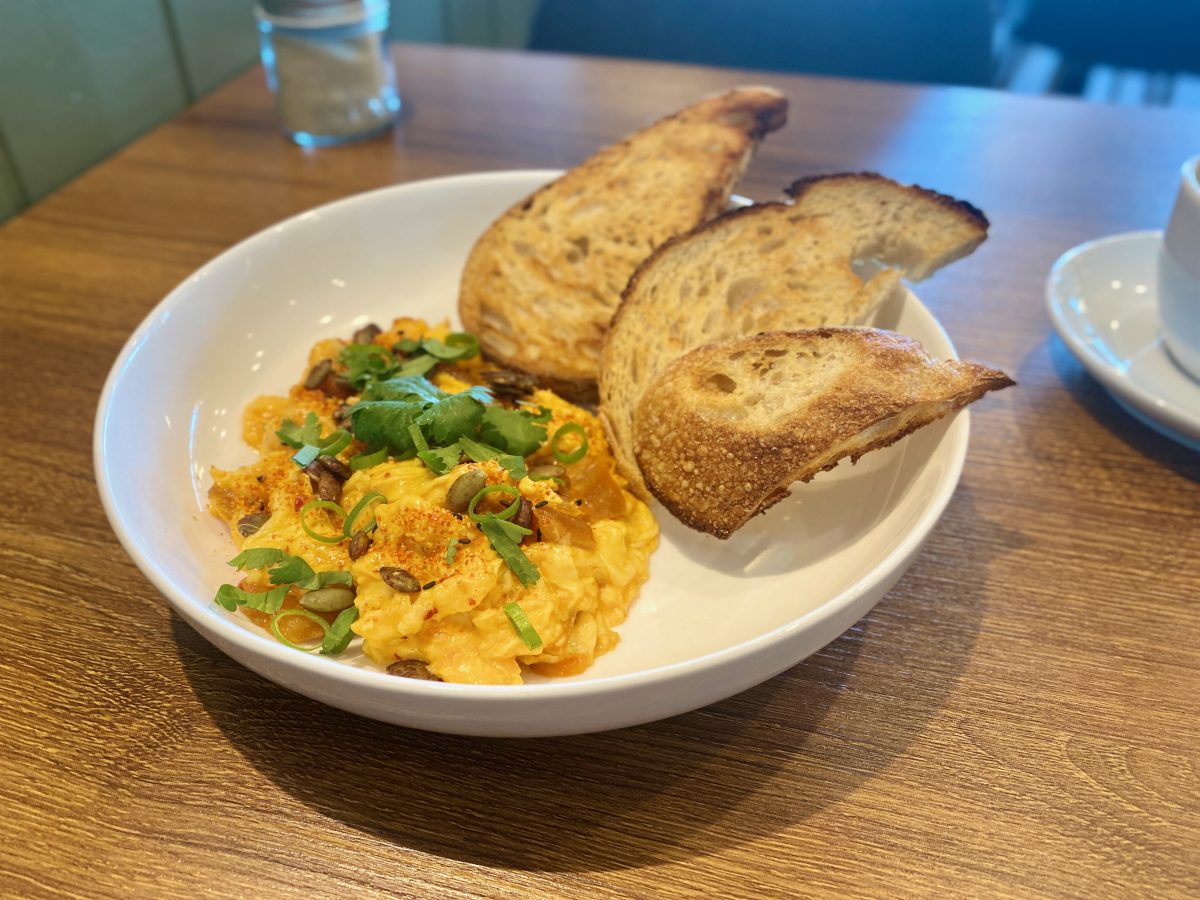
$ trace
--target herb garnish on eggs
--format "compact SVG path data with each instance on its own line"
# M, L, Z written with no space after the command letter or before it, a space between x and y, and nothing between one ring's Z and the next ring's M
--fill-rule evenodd
M391 672L459 682L518 683L525 668L547 675L575 674L618 641L615 632L645 576L658 531L646 507L624 489L596 417L511 372L489 370L473 336L401 318L389 330L365 325L350 341L326 340L314 346L307 375L284 397L259 397L244 416L246 439L262 453L259 462L232 472L215 470L209 503L244 549L230 564L246 573L240 584L221 586L215 601L230 611L240 610L291 648L339 654L360 634L365 655Z

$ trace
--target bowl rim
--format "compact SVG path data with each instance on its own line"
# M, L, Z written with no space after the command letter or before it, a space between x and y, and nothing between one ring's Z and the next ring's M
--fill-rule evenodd
M355 194L306 210L269 225L221 252L181 281L149 311L124 344L105 379L94 420L93 463L98 492L111 527L133 562L185 621L228 656L230 652L217 641L236 645L240 651L299 677L328 677L346 688L389 692L426 701L461 702L520 702L580 699L676 682L705 671L715 670L779 646L798 633L807 632L836 617L873 589L886 582L916 552L942 516L960 480L968 448L970 411L960 409L942 440L950 440L948 462L929 502L911 527L883 559L837 595L787 623L739 643L686 660L637 671L577 681L560 681L515 685L459 684L396 678L381 670L360 668L291 649L263 635L254 634L228 618L210 599L206 605L190 596L142 550L114 497L112 473L104 455L109 414L119 396L124 368L159 320L184 302L184 290L197 274L280 234L316 213L333 213L387 195L446 184L498 179L545 183L563 173L553 169L515 169L457 174L400 183ZM948 358L958 359L956 348L938 319L906 285L907 300L919 303L950 351Z

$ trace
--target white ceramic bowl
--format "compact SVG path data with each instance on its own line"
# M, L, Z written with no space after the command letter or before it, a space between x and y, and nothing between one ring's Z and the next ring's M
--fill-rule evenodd
M869 610L906 570L953 493L967 449L967 413L918 432L893 447L823 475L725 542L689 531L656 508L663 534L648 581L621 631L621 644L580 677L532 680L523 686L469 686L408 680L371 669L353 652L346 659L305 655L212 603L215 588L232 575L223 562L234 554L227 530L205 510L209 465L228 467L252 461L253 453L241 441L240 410L257 394L283 392L301 374L308 347L319 337L348 334L367 321L389 322L396 315L454 319L460 269L474 240L499 213L558 173L534 171L479 174L405 184L345 199L274 225L221 255L191 276L154 309L129 340L109 376L98 408L94 450L98 486L113 528L132 558L184 619L224 653L277 683L328 704L380 720L437 731L490 736L533 736L579 733L627 726L681 713L736 694L799 662L842 633ZM881 313L877 323L916 337L936 356L952 357L954 348L931 314L912 296Z

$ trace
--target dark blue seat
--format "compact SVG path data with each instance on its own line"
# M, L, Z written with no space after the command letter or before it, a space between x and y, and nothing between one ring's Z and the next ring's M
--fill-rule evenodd
M990 0L543 0L531 33L530 48L535 49L737 67L903 81L990 85L993 72L992 39L993 20Z
M1060 51L1066 59L1086 65L1096 63L1159 72L1200 71L1200 50L1196 47L1200 34L1200 2L1196 0L1057 0L1031 0L1028 14L1016 31L1022 39L1050 46Z

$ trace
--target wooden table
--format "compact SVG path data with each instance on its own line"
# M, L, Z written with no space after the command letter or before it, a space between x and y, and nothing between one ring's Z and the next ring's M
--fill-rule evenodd
M1194 896L1200 891L1200 458L1126 417L1052 336L1041 293L1047 269L1061 252L1086 238L1165 222L1180 160L1197 149L1200 116L972 91L905 87L647 64L404 46L395 52L409 117L389 140L309 153L278 138L261 73L252 70L0 229L4 438L0 448L3 655L0 659L0 894L15 896L644 896L947 895ZM268 683L220 655L182 622L119 549L93 488L90 431L100 386L122 342L155 302L203 262L265 225L324 201L393 182L470 170L571 165L604 143L698 96L743 82L772 82L791 97L791 125L766 141L742 188L764 198L800 175L867 168L973 200L993 218L992 239L920 289L965 356L1002 367L1021 383L978 405L969 456L959 491L916 564L872 614L822 652L763 686L701 711L624 732L531 742L474 740L407 731L342 714Z

